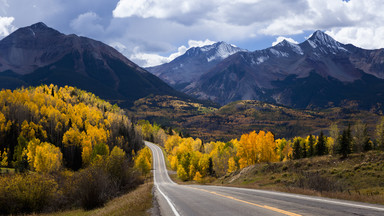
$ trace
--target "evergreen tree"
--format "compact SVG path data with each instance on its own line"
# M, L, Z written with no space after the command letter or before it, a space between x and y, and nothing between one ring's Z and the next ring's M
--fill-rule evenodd
M316 154L319 156L325 155L326 153L326 143L324 135L322 131L321 131L319 136L318 139L316 147Z
M299 138L295 138L294 140L293 149L293 158L294 160L302 158L301 157L302 151L300 143L300 139Z
M339 144L340 148L338 153L342 155L342 158L346 158L351 152L351 135L350 124L347 129L344 129L342 134L339 140Z

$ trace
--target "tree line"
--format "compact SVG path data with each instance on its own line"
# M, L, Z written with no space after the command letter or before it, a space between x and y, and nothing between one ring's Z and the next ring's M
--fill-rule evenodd
M238 139L234 139L227 142L218 141L205 143L199 138L183 137L177 134L172 131L168 131L156 125L152 125L147 121L142 121L140 125L140 130L144 137L154 140L160 140L159 144L164 147L172 169L177 171L178 177L184 181L190 180L201 181L206 177L219 177L254 164L264 162L275 162L327 155L339 155L342 159L353 153L358 153L373 150L384 150L384 116L378 123L372 139L366 125L362 121L358 121L353 125L341 129L337 124L332 124L329 129L329 134L327 137L322 131L317 135L310 134L306 137L295 137L291 139L275 139L271 132L259 131L258 133L255 131L244 134Z

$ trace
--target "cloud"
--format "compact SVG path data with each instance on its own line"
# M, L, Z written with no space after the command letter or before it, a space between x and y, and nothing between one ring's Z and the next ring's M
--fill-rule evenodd
M126 47L115 47L129 58L133 56L140 61L139 65L149 65L155 62L165 62L175 58L192 46L188 43L190 40L203 41L208 38L214 41L224 41L241 46L248 49L262 49L268 46L281 35L297 39L316 30L323 30L342 43L351 43L364 48L379 48L384 47L383 38L384 5L381 0L352 0L348 1L338 0L273 0L168 0L80 0L74 1L52 0L0 0L0 38L12 32L14 27L22 27L41 21L54 28L66 34L74 33L96 39L108 44L117 42ZM8 18L14 19L11 23Z
M272 46L274 46L283 41L284 40L285 40L291 43L297 44L300 43L294 40L294 39L281 36L280 36L278 37L277 37L275 42L272 43Z
M72 20L70 24L71 28L78 32L79 34L83 35L92 36L96 35L97 36L104 33L104 29L102 25L100 24L101 18L94 12L89 12L81 14L76 18L77 19Z
M13 20L14 22L14 17L0 17L0 38L8 36L11 33L16 29L12 24Z
M136 63L141 65L144 67L149 67L167 63L184 54L189 49L193 47L201 47L214 44L215 42L208 39L207 39L203 41L191 40L188 41L188 47L187 47L183 45L179 47L178 46L177 52L175 52L166 57L157 54L151 53L143 53L140 49L139 47L135 47L133 54L130 57L131 60L136 62ZM119 47L119 45L116 46Z
M326 31L326 33L335 39L346 44L352 44L356 46L361 47L368 49L371 49L384 48L384 27L373 28L363 27L349 27L347 28L333 29L329 31Z

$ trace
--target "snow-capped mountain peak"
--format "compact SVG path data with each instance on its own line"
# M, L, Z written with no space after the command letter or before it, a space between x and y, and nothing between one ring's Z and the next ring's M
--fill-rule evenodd
M344 48L344 45L340 43L325 33L319 30L317 30L307 41L311 47L315 49L319 49L322 53L327 54L331 54L329 53L335 54L341 52L348 52L348 50Z
M212 46L210 47L207 46L202 48L203 51L203 49L207 50L207 61L210 62L214 60L222 60L233 54L234 54L240 51L247 51L243 49L242 49L224 42L219 42L209 46Z
M294 52L300 55L304 55L304 53L300 46L298 44L292 43L284 39L284 40L274 46L274 47L278 48L283 49L285 48Z

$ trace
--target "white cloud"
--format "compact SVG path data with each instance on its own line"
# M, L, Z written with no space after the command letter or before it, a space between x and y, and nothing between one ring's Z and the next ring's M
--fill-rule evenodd
M15 30L15 28L12 24L13 20L14 22L14 17L0 17L0 38L7 36Z
M131 60L144 67L149 67L167 63L184 54L189 49L193 47L201 47L214 44L215 42L208 39L207 39L203 41L191 40L188 41L188 47L187 47L183 45L179 47L178 46L177 52L171 54L167 57L156 54L151 53L145 53L141 52L139 47L135 47L133 53L130 57Z
M350 34L346 34L346 31L352 32L351 28L358 32L367 34L371 38L367 40L381 37L379 29L384 21L384 5L381 0L352 0L348 1L336 0L294 0L290 1L282 0L212 0L208 1L202 0L184 0L181 4L179 0L120 0L113 12L114 17L126 18L135 17L141 18L164 19L174 23L206 29L208 33L214 35L210 38L228 37L227 38L240 40L246 38L264 36L293 35L320 29L332 32L339 38L345 41L340 42L354 41L355 35ZM363 41L357 44L364 44L367 48L367 43ZM375 48L379 43L370 46Z
M98 23L102 20L101 19L95 12L89 12L81 14L77 17L77 18L71 21L70 26L81 35L86 35L90 36L102 34L104 30L103 26Z
M123 44L119 42L113 42L108 45L112 47L121 53L124 53L127 49L127 47Z
M277 37L275 42L272 43L272 46L274 46L283 41L284 40L285 40L291 43L298 44L298 42L291 38L283 37L284 36L280 36L278 37Z

